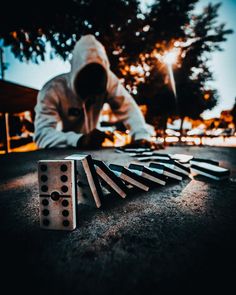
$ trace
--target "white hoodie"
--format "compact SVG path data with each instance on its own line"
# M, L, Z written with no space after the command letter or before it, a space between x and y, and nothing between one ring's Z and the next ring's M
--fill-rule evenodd
M35 110L35 132L34 139L39 147L42 148L77 146L77 143L81 136L95 129L98 123L100 113L105 102L109 104L118 121L122 121L134 139L150 139L150 134L141 111L134 100L121 83L115 74L110 70L108 58L103 45L92 35L87 35L81 37L75 46L71 63L71 72L57 76L45 84L38 94ZM82 100L76 93L74 87L74 80L80 70L89 63L99 63L106 69L108 78L107 87L107 92L98 99L92 101L91 105L85 107Z

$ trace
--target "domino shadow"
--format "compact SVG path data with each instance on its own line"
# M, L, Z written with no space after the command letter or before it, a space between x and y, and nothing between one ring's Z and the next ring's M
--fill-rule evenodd
M187 177L181 181L173 180L168 180L165 186L157 185L152 185L148 191L143 191L140 189L132 187L133 188L129 188L129 192L125 198L122 198L114 193L110 193L108 192L101 197L101 202L102 206L99 209L91 206L80 204L77 206L78 222L79 227L83 226L84 222L90 222L96 214L100 214L101 212L109 214L110 211L117 210L121 208L125 208L129 204L132 202L135 202L143 198L145 202L148 202L148 198L153 198L154 195L159 203L163 198L163 201L172 197L176 197L180 196L185 187L191 182L191 178Z

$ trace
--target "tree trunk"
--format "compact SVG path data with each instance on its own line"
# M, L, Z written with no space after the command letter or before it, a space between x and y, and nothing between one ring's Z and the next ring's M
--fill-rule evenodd
M0 76L3 81L5 77L4 76L5 65L4 64L3 50L4 49L0 48Z
M179 138L180 140L183 135L183 125L185 117L183 116L184 117L180 117L180 121L181 119L180 124L180 138Z

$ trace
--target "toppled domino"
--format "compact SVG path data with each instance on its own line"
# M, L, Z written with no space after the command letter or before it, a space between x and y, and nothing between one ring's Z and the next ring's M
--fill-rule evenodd
M116 164L110 164L109 167L114 173L124 181L127 183L131 184L133 186L145 191L148 191L149 189L149 185L148 187L147 183L144 178L138 175L126 168L120 165Z
M201 158L192 157L194 158L190 160L190 164L197 162L202 162L214 165L219 166L219 162L214 160Z
M106 183L107 187L108 190L118 195L123 198L124 198L127 196L128 192L128 188L118 176L102 161L94 159L93 159L95 166L96 171L98 176Z
M139 154L134 155L138 161L144 161L161 160L169 160L170 158L171 157L167 154L163 154L154 152L151 152L153 153L148 155L147 153Z
M150 152L135 153L134 152L134 156L140 157L151 156L155 156L165 159L170 159L170 158L169 154L160 153L155 151L148 151Z
M153 152L151 151L145 151L143 152L127 152L127 156L128 155L132 157L138 157L141 156L139 157L144 156L142 157L148 156L152 156L153 154Z
M161 160L157 160L158 163L165 166L170 168L171 169L179 172L183 175L181 176L189 176L191 172L190 168L180 163L175 160L170 159L168 160L163 159Z
M213 179L217 180L221 180L229 178L230 173L229 169L223 168L216 165L208 164L210 163L198 162L195 162L191 163L191 170L196 173L207 177Z
M155 184L165 185L166 183L166 177L154 171L149 168L139 164L133 163L131 163L128 167L130 170L143 177Z
M118 147L114 150L117 152L122 153L140 153L145 152L149 152L152 150L149 148L128 148L122 147Z
M90 155L74 154L64 158L66 159L75 160L76 175L77 191L77 195L78 203L93 206L95 205L97 208L101 207L101 198L103 197L103 193L98 178L94 165L92 157Z
M40 227L44 229L59 230L72 230L76 228L76 205L77 207L75 184L75 173L74 162L70 160L42 160L38 162L38 176L39 188L40 210L39 209L40 217Z
M182 180L182 176L184 176L179 172L164 165L159 164L154 162L149 163L149 165L150 169L155 171L168 177L177 180Z
M181 163L184 164L190 163L188 162L193 159L193 155L181 154L170 154L170 158L174 160L176 160Z
M170 154L170 158L179 162L179 163L186 164L192 162L203 162L208 163L210 164L219 166L219 162L214 160L202 158L196 157L192 155L178 154Z

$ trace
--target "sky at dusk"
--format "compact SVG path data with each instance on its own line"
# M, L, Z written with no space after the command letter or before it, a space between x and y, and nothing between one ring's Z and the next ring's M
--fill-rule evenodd
M223 44L224 52L217 52L212 54L212 60L209 62L214 74L215 81L211 83L218 90L220 97L218 105L213 110L203 112L203 118L219 117L221 111L232 108L236 95L236 52L235 48L236 44L236 0L227 0L221 1L213 0L200 0L196 7L196 12L201 12L202 7L206 6L209 2L214 4L217 3L222 2L222 5L219 10L219 22L223 22L227 24L227 28L235 30L234 33L228 36L228 40ZM37 89L40 89L46 81L60 73L68 72L70 70L70 66L69 62L65 62L58 58L54 58L52 61L48 56L45 62L41 62L39 65L31 63L23 63L15 59L9 48L4 48L4 61L8 64L8 68L5 72L5 80L10 81ZM151 2L153 0L144 0L142 4ZM48 51L50 51L50 47L48 45Z

